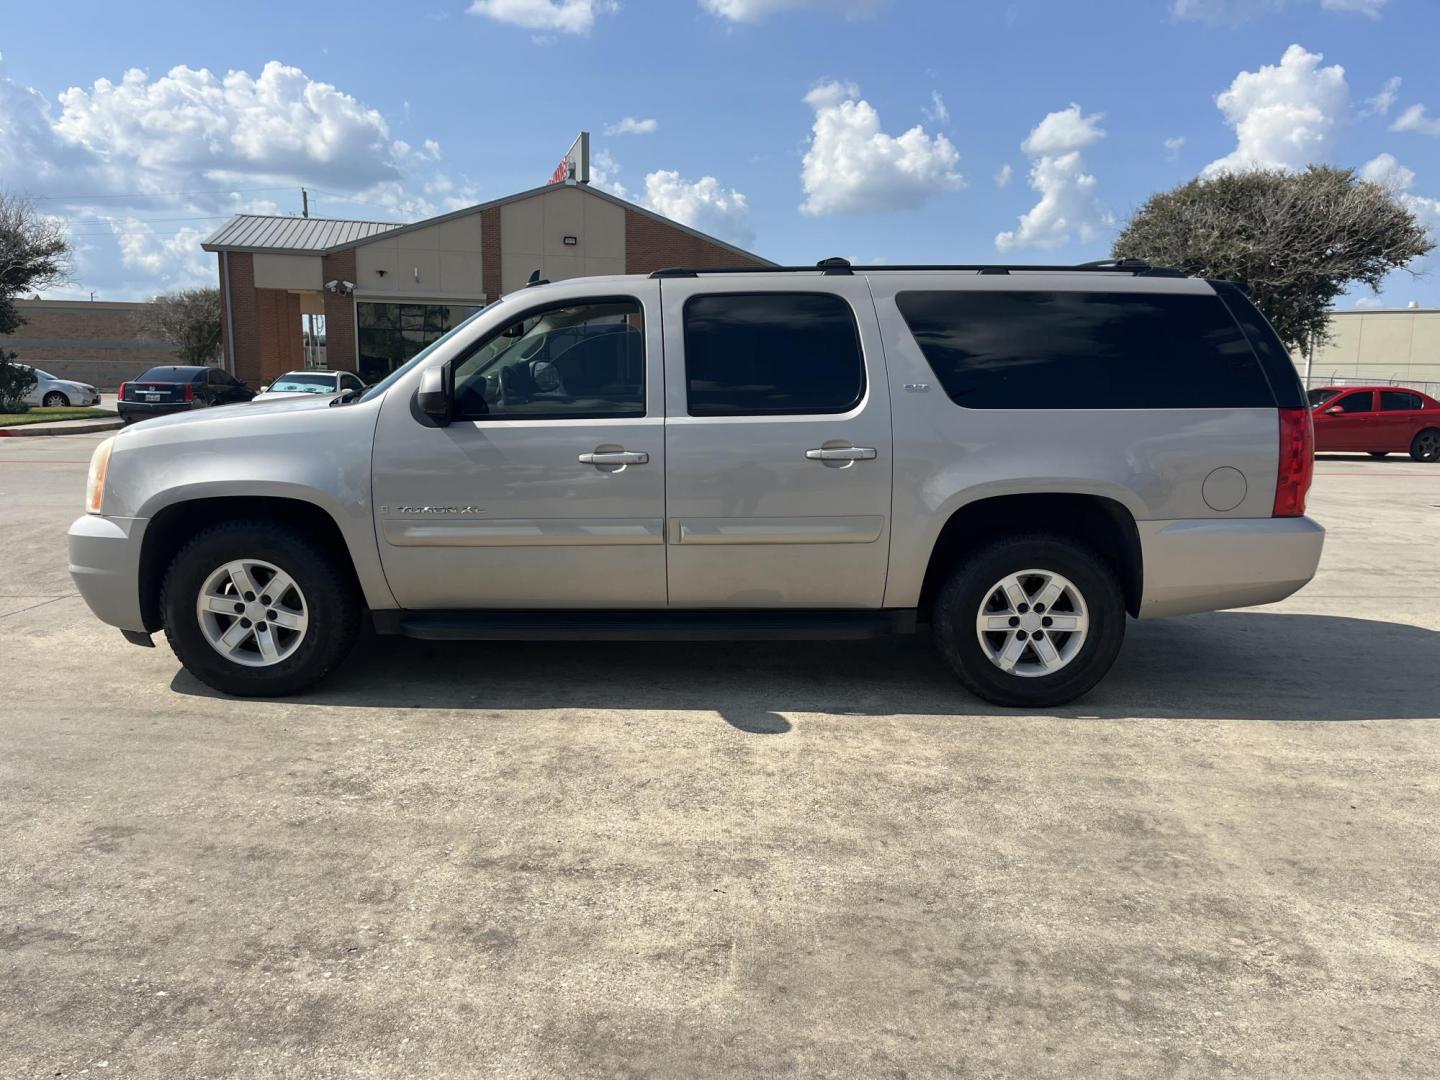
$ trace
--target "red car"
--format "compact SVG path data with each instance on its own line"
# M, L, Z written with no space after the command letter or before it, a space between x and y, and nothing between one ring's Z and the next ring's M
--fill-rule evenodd
M1308 390L1309 399L1313 412L1316 451L1356 451L1382 457L1389 453L1407 451L1415 461L1440 462L1440 402L1417 391L1391 386L1327 387Z

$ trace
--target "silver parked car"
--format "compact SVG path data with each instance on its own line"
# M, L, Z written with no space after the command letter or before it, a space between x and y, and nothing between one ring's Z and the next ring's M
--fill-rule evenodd
M828 260L813 268L689 270L544 283L491 304L357 398L304 398L160 419L121 433L94 453L84 515L70 529L71 570L91 610L141 645L162 628L183 665L205 683L232 694L288 694L313 684L343 660L366 614L380 633L426 638L858 638L930 625L942 656L965 686L991 702L1038 708L1077 698L1106 674L1121 646L1126 620L1270 603L1299 590L1316 572L1324 530L1303 515L1312 468L1312 426L1299 380L1278 338L1239 288L1133 263L1072 267L877 267Z
M348 391L362 392L366 384L356 375L348 371L301 370L284 373L261 390L251 401L264 401L301 394L313 394L332 395Z
M95 386L74 380L63 379L27 364L19 363L14 366L30 370L36 376L36 384L23 400L28 404L46 407L86 406L100 405L102 396Z

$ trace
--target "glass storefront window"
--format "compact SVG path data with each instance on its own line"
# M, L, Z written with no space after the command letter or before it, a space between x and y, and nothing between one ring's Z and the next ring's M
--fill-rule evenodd
M359 374L368 384L380 380L479 310L480 305L382 302L358 301L356 305L359 354Z

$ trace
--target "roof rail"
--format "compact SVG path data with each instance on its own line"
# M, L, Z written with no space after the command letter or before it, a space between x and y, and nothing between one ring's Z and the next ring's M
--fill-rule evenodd
M967 264L890 264L854 267L844 258L827 258L811 266L800 265L756 267L669 267L656 270L648 276L653 279L676 278L693 278L703 275L758 273L792 273L820 271L825 276L909 271L965 271L988 275L1002 275L1014 272L1064 272L1129 274L1135 276L1186 277L1191 275L1180 269L1153 266L1141 260L1129 259L1105 260L1075 265Z

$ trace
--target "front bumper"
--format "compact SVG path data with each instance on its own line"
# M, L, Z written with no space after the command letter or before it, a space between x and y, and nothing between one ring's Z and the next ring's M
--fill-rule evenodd
M83 599L97 617L108 624L130 631L146 631L140 604L139 576L141 547L146 518L111 518L87 514L77 519L68 531L69 570Z
M1195 519L1139 522L1144 580L1140 619L1268 604L1290 596L1314 578L1324 542L1324 528L1307 517L1274 518Z

